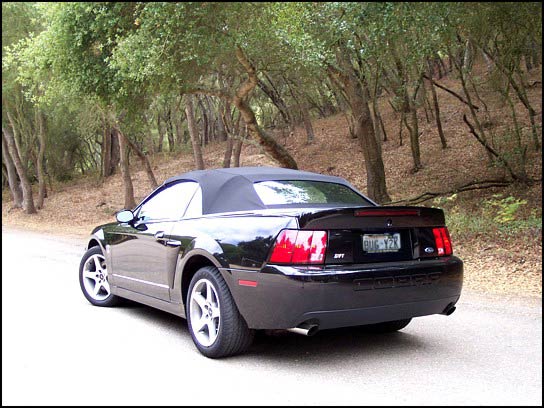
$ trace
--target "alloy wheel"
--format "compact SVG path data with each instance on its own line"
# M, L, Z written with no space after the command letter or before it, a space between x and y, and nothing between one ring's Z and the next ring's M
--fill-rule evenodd
M205 279L200 279L193 287L190 296L190 322L192 330L198 342L205 347L209 347L214 344L218 336L220 325L220 305L218 296L215 288L209 280Z
M94 254L87 259L83 268L83 284L86 292L91 298L97 301L102 301L107 299L111 293L108 279L108 275L104 256L99 254Z

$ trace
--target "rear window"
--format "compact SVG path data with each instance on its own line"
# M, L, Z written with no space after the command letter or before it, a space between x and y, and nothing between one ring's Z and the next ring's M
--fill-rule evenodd
M254 183L254 187L259 197L265 205L308 204L325 204L366 206L371 204L369 201L345 185L334 183L316 181L298 180L282 180L280 181L266 181Z

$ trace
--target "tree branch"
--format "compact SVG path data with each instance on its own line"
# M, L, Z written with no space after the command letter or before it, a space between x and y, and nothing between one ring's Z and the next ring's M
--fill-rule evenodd
M438 192L426 192L416 197L408 199L400 200L389 203L389 205L402 203L406 205L412 205L419 204L439 196L444 196L466 191L484 189L495 187L504 187L508 186L513 182L504 180L484 180L482 181L474 181L448 191Z
M425 74L424 73L423 77L439 88L449 93L454 96L462 102L467 105L472 106L475 110L479 110L479 107L466 101L463 97L451 90L439 84L431 78Z

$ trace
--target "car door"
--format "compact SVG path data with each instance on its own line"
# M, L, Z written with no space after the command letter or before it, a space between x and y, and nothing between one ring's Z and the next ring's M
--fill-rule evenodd
M164 186L158 189L136 208L134 221L126 223L120 223L115 229L109 250L112 272L112 283L121 288L163 300L170 301L168 275L172 267L171 260L175 258L180 249L180 242L169 238L173 225L183 216L188 204L198 187L198 183L189 181L181 181Z

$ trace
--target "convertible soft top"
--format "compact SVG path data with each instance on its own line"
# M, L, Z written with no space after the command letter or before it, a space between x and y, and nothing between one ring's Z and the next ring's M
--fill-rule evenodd
M202 190L202 214L208 214L226 212L256 210L268 208L261 200L253 187L253 183L264 181L297 180L308 180L335 183L345 185L360 194L356 189L343 178L302 171L272 167L238 167L204 170L198 170L189 172L169 178L162 184L167 184L183 180L199 182Z

